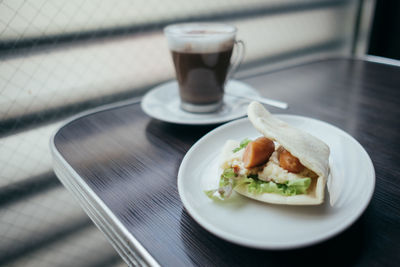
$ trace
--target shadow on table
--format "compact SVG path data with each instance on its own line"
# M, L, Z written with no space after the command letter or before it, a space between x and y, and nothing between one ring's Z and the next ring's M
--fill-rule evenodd
M163 140L164 142L168 142L170 145L177 146L178 149L185 148L186 151L199 139L206 134L215 128L222 124L206 125L183 125L164 122L155 119L151 119L146 126L146 135L147 139L151 142L153 140L158 138Z
M194 265L205 266L258 266L262 265L275 266L301 266L305 265L310 266L345 266L357 264L357 260L364 249L364 240L366 228L364 223L363 216L347 230L337 236L319 244L299 249L274 251L248 248L225 241L211 234L204 229L190 217L186 211L182 208L180 223L180 233L185 252L189 257Z

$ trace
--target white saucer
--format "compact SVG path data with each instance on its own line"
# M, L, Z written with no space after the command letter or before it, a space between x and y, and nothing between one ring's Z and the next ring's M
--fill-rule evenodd
M239 118L245 116L248 103L248 101L240 98L225 95L223 106L217 111L213 113L208 113L202 114L186 112L180 108L180 99L178 89L178 85L176 81L171 81L156 87L147 93L142 99L141 106L144 112L150 116L159 120L178 124L201 125L221 123ZM249 96L259 96L259 93L255 89L244 83L236 80L229 80L224 91Z

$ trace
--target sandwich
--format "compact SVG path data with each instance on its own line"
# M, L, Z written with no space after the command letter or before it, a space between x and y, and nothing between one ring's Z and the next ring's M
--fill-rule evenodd
M257 131L263 135L254 140L245 139L241 141L235 140L228 140L223 147L221 157L221 175L218 189L206 191L207 195L213 199L225 200L230 197L233 191L250 198L267 203L293 205L317 205L323 203L327 178L329 174L329 147L321 140L274 117L259 102L252 102L248 108L248 118Z

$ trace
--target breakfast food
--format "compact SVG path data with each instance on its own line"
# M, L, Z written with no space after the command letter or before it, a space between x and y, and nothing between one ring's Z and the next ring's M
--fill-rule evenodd
M268 203L294 205L318 205L324 201L324 193L329 170L329 147L319 139L303 131L293 127L271 115L259 102L252 102L248 108L248 117L252 124L263 136L258 138L253 141L246 139L241 142L234 140L228 140L223 147L221 168L222 172L218 189L207 191L207 195L212 198L225 199L229 197L233 190L247 197Z

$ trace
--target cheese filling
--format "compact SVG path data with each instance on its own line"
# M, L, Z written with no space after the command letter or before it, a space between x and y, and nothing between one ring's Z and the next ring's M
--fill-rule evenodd
M242 160L244 152L244 149L238 150L240 151L230 153L222 165L222 169L234 168L239 175L257 175L259 180L266 181L271 181L282 184L286 183L293 180L300 179L307 177L313 178L315 175L313 172L306 168L301 172L299 173L292 173L286 170L279 166L278 154L277 149L273 152L268 162L264 165L248 169L244 167L244 164ZM279 145L275 147L279 148Z

